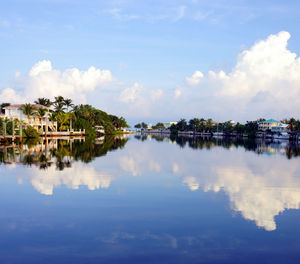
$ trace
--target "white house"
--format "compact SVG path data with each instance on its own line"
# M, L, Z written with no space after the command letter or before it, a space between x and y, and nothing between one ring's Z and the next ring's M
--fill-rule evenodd
M15 104L13 105L7 106L3 108L3 112L0 116L2 118L13 119L17 119L22 121L25 125L29 125L33 127L38 131L41 132L50 131L54 132L57 131L57 122L50 121L49 118L49 112L50 108L42 105L36 104L32 104L33 107L37 109L42 108L46 109L47 110L46 114L42 117L38 117L37 115L26 116L20 108L22 107L22 104Z

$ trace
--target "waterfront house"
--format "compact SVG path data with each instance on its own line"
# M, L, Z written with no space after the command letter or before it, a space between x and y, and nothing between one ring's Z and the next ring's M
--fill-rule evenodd
M25 115L21 109L22 105L20 104L13 104L15 105L10 105L3 108L3 112L0 116L2 118L6 118L11 120L13 119L17 119L21 121L25 126L28 125L32 126L34 128L39 132L44 132L48 131L55 132L57 131L57 122L50 121L49 118L49 112L50 108L42 105L36 104L32 104L32 106L36 109L42 108L46 110L46 114L42 117L38 117L38 116L34 114L29 116Z
M267 120L258 122L258 129L264 131L268 130L275 126L279 126L281 124L280 121L278 121L273 119L269 119Z

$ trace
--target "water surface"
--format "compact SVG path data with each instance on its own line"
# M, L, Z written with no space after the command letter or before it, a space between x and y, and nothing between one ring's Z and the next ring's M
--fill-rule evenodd
M298 146L282 142L231 141L219 139L172 138L131 136L118 138L103 138L96 142L73 140L51 140L46 144L0 147L0 263L300 263L300 211L300 150Z

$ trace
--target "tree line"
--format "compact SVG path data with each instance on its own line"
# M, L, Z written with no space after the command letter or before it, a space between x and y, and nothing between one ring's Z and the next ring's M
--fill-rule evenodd
M225 122L216 122L211 119L197 118L193 118L189 120L184 119L180 119L176 124L172 124L169 128L173 134L180 131L188 131L201 132L212 133L216 132L231 133L245 134L250 135L255 135L259 130L259 122L267 120L264 118L260 118L254 121L248 121L244 124L239 123L235 123L230 120ZM300 132L300 120L293 118L288 119L284 119L279 122L284 124L288 124L289 130L296 132ZM162 122L159 122L151 127L153 129L164 129L165 127ZM149 126L144 122L135 125L135 128L140 129L145 129Z

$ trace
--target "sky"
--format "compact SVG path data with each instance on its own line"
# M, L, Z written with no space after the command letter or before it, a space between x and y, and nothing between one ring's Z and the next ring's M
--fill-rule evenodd
M32 102L39 97L52 97L60 95L73 99L75 103L87 103L110 113L123 116L132 124L141 121L151 122L180 120L180 118L205 117L220 121L233 120L244 122L262 117L279 119L290 117L300 118L300 61L298 55L300 51L300 2L295 0L148 0L141 1L135 0L12 0L0 2L0 101L13 103Z

